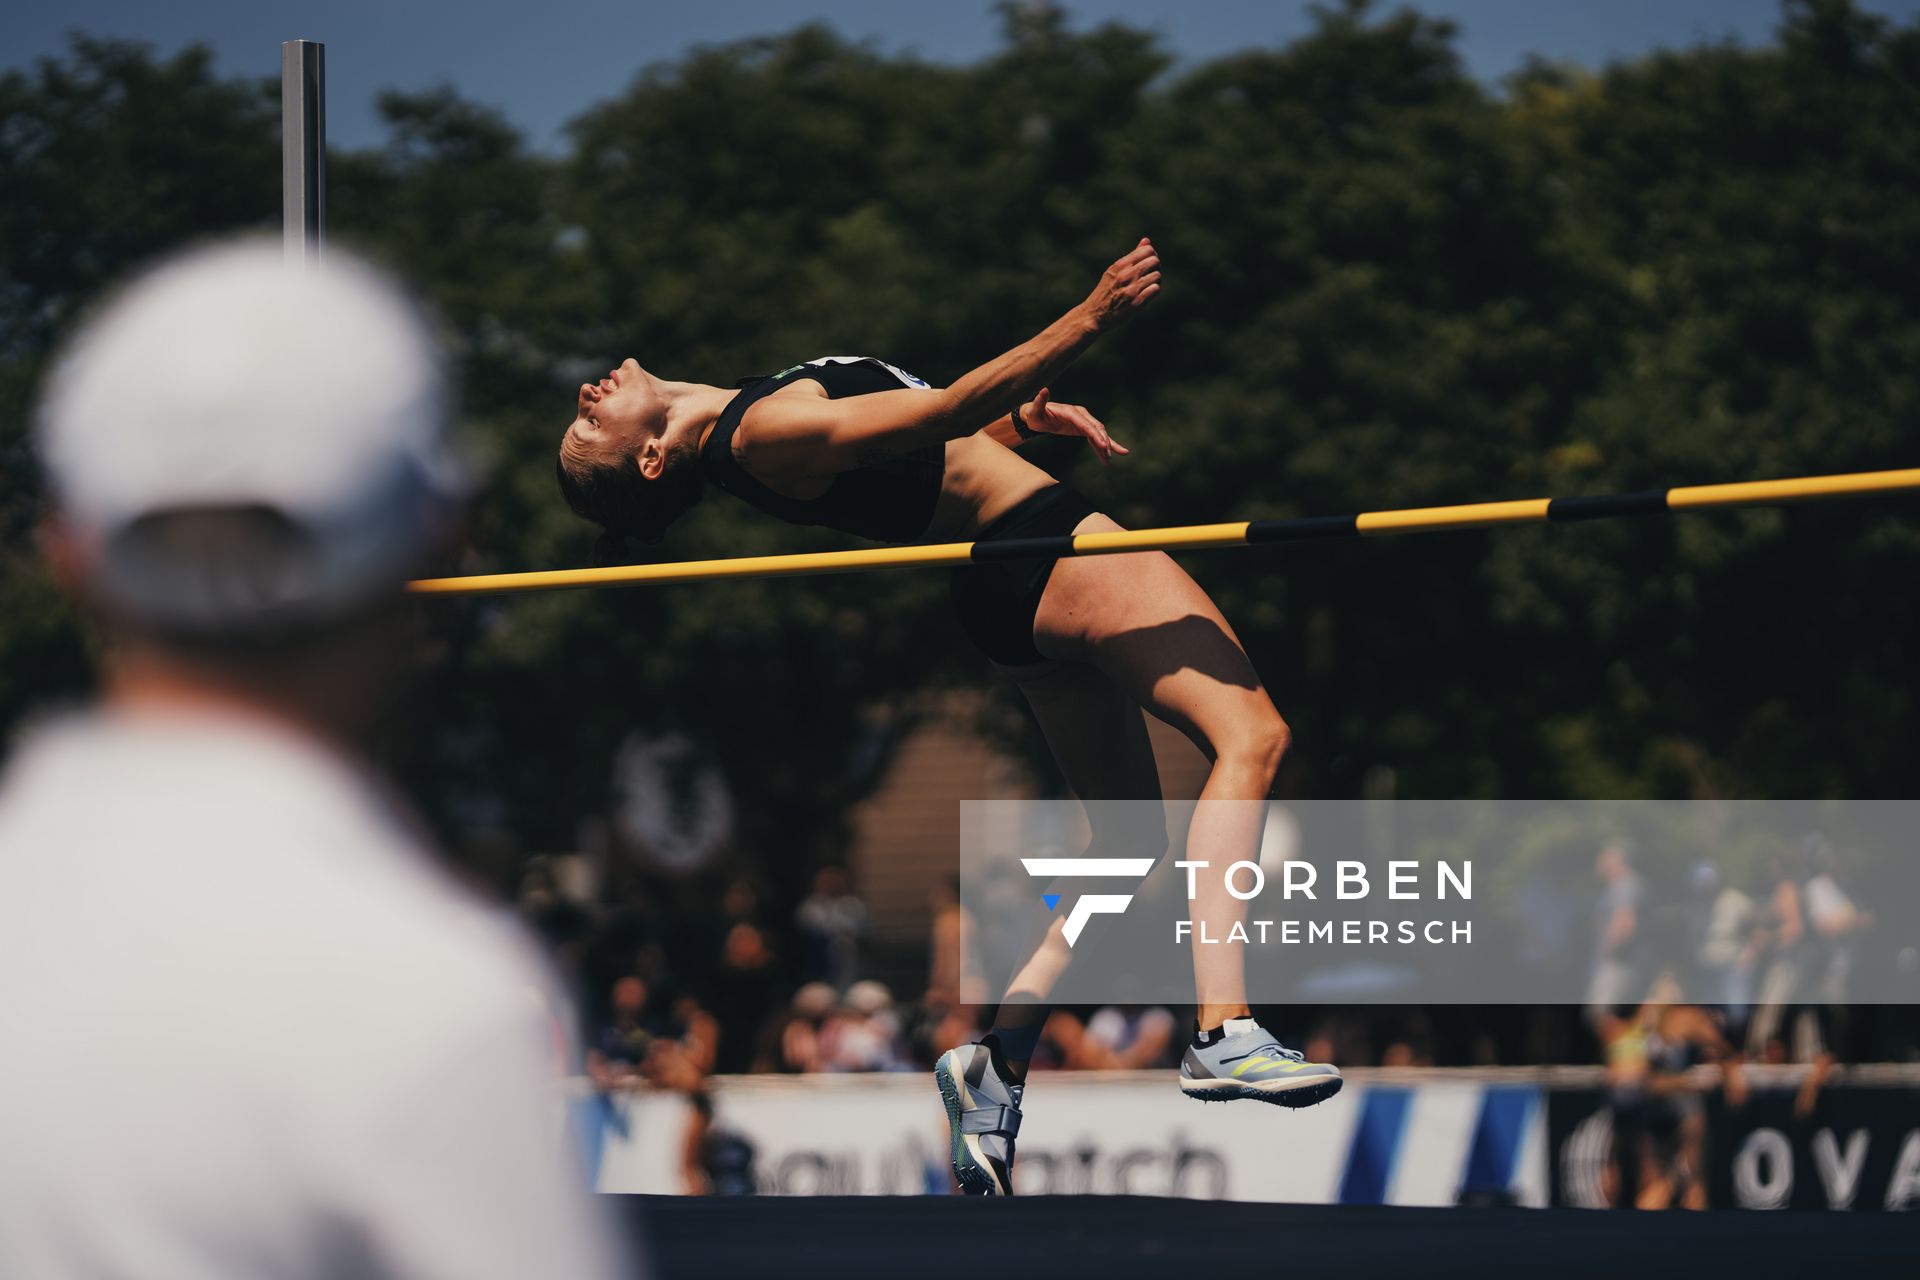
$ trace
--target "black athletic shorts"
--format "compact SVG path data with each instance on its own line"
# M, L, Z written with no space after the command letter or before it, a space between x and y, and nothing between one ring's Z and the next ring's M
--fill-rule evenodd
M1036 611L1058 555L1039 554L1006 559L987 559L956 568L951 574L951 594L963 630L986 656L1004 666L1029 666L1045 660L1032 641ZM983 544L1066 536L1096 508L1081 494L1062 483L1039 490L983 528L975 542Z

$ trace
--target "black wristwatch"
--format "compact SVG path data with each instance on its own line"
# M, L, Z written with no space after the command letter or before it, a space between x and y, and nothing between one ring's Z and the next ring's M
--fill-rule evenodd
M1023 440L1029 440L1035 438L1042 433L1027 427L1020 414L1020 409L1017 404L1010 412L1011 421L1016 435Z

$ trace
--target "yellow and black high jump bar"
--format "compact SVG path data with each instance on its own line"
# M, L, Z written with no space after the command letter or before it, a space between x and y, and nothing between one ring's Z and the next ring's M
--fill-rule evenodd
M410 583L410 591L423 595L490 595L570 588L651 585L954 565L1016 559L1057 558L1154 550L1185 551L1291 542L1382 536L1526 524L1559 523L1709 509L1781 505L1920 490L1920 468L1686 487L1619 494L1518 500L1273 520L1260 520L1036 538L968 542L426 579Z

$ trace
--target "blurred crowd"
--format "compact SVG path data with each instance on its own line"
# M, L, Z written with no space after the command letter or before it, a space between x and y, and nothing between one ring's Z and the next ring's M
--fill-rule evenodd
M1693 865L1682 892L1652 894L1626 845L1603 848L1595 866L1603 886L1596 908L1594 961L1586 1013L1603 1048L1611 1134L1601 1190L1610 1205L1643 1209L1707 1208L1708 1097L1718 1090L1727 1108L1739 1110L1747 1101L1746 1062L1809 1063L1794 1096L1793 1116L1811 1120L1836 1065L1864 1047L1870 1056L1913 1056L1916 1046L1910 1010L1861 1009L1860 1014L1881 1014L1866 1045L1860 1043L1848 994L1869 953L1863 944L1875 920L1857 901L1834 845L1817 833L1806 836L1797 856L1766 857L1748 877L1727 875L1712 860ZM1652 963L1655 957L1685 956L1685 966Z
M844 867L822 866L799 902L774 904L765 887L742 875L713 883L637 876L607 894L592 893L576 859L533 859L520 875L512 908L550 949L580 1016L581 1073L602 1089L648 1086L693 1090L707 1074L908 1071L927 1070L941 1051L978 1035L991 999L961 975L960 948L964 917L952 887L942 887L933 906L933 939L904 994L883 978L903 971L897 957L879 963L871 954L868 912ZM1177 1061L1181 1024L1171 1009L1107 1008L1059 1011L1034 1065L1067 1070L1165 1066Z
M602 877L577 857L537 858L523 865L513 894L516 913L549 946L579 1011L585 1056L576 1068L605 1088L650 1082L682 1086L703 1074L902 1071L926 1069L941 1050L974 1037L993 1000L962 964L963 934L973 926L950 883L936 890L928 946L910 955L874 945L867 908L844 866L821 866L798 901L782 900L752 875L671 877L630 870ZM1589 890L1592 963L1586 1008L1367 1006L1276 1010L1269 1014L1317 1056L1361 1066L1500 1065L1617 1061L1643 1006L1700 1009L1729 1053L1764 1062L1813 1062L1812 1088L1867 1024L1864 1051L1881 1058L1908 1058L1916 1051L1911 1029L1892 1016L1848 1008L1849 976L1861 961L1859 940L1874 920L1850 895L1833 847L1815 835L1796 859L1774 858L1748 883L1723 875L1710 861L1689 865L1674 885L1642 872L1624 845L1601 849ZM1106 1006L1061 1009L1050 1021L1035 1067L1071 1071L1175 1065L1192 1010ZM1668 962L1677 953L1692 958L1684 972Z
M1909 1009L1848 1005L1849 984L1873 921L1829 842L1810 835L1796 855L1771 858L1736 876L1708 862L1643 867L1626 845L1602 847L1572 905L1571 950L1590 957L1585 1007L1356 1005L1261 1010L1313 1059L1382 1067L1604 1064L1615 1133L1606 1193L1617 1203L1651 1207L1704 1205L1705 1094L1721 1088L1732 1106L1744 1100L1744 1063L1807 1063L1796 1107L1808 1115L1835 1065L1851 1056L1911 1061L1920 1045ZM751 1159L734 1136L713 1129L707 1082L712 1074L925 1071L945 1048L978 1038L993 1001L962 959L972 922L951 882L935 890L926 946L905 951L880 945L849 870L823 865L796 901L751 874L664 875L564 856L527 860L509 884L513 910L550 948L580 1021L574 1072L605 1093L647 1088L682 1093L694 1102L685 1142L687 1190L706 1191ZM1049 1020L1033 1068L1066 1071L1176 1067L1194 1010L1181 1007L1062 1007Z
M1605 1036L1621 1007L1662 994L1662 1005L1685 1001L1710 1011L1732 1048L1767 1062L1808 1061L1824 1064L1847 1052L1853 1021L1847 1006L1857 973L1870 957L1863 943L1875 920L1850 894L1837 850L1821 834L1809 834L1796 857L1772 856L1746 878L1725 875L1712 860L1693 864L1679 890L1652 891L1624 845L1602 849L1596 867L1603 886L1596 914L1594 966L1588 990L1588 1013ZM1686 965L1663 964L1653 973L1654 957L1685 956Z

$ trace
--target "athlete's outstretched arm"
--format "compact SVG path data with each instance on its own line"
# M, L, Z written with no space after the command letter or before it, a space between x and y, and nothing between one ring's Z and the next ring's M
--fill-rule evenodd
M1150 241L1143 238L1133 250L1108 268L1087 299L1028 342L975 369L942 390L880 392L837 400L811 397L773 396L753 406L742 426L743 442L764 465L798 472L829 473L971 434L1003 417L1066 366L1100 334L1126 321L1160 290L1159 258Z

